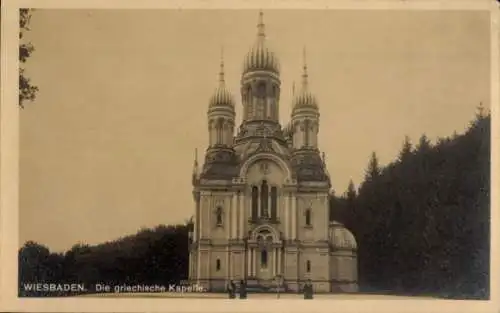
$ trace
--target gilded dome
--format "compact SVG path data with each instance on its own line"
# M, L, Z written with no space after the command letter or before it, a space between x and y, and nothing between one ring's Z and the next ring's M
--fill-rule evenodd
M234 97L226 86L224 76L224 64L221 59L219 78L219 85L216 89L210 100L210 104L209 107L227 106L233 108L234 108L235 104Z
M357 244L354 235L342 224L335 221L330 222L330 227L329 231L330 235L330 242L334 248L339 249L357 250Z
M279 76L279 62L277 57L273 51L271 51L266 43L265 36L263 18L263 14L264 13L260 12L258 28L258 34L257 41L247 54L244 60L243 74L253 71L264 70L273 72Z

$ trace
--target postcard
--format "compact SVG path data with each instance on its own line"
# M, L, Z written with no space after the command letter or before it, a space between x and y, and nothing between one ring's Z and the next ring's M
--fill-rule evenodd
M493 1L277 1L273 2L205 1L4 1L2 11L1 198L0 308L7 311L38 312L269 312L274 311L401 312L498 312L498 207L498 105L498 3Z

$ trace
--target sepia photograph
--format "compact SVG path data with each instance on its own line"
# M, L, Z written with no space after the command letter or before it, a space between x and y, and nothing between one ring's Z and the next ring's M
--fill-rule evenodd
M19 120L17 260L17 298L138 299L230 299L308 300L491 300L491 215L492 113L497 103L492 103L492 10L324 9L261 7L233 9L171 8L152 9L19 8Z

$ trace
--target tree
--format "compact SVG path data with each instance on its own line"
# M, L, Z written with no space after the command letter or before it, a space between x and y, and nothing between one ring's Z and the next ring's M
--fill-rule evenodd
M45 283L55 282L60 283L71 283L78 282L86 285L90 292L95 292L92 287L99 282L105 282L110 285L129 284L166 285L179 282L188 278L189 262L189 250L188 233L190 225L189 219L186 225L160 225L154 228L142 228L135 234L97 245L90 245L83 243L77 243L64 254L51 253L46 247L29 241L19 251L20 287L23 283L32 283L36 282ZM43 294L31 292L26 293L20 288L19 296L59 296L53 292ZM74 295L73 291L65 295Z
M420 138L418 143L416 147L416 150L419 152L424 152L428 151L431 147L431 145L430 141L426 135L424 133Z
M356 195L356 190L353 182L352 179L349 182L347 190L345 194L346 198L351 201L353 201L355 199Z
M365 180L367 181L371 181L375 179L380 175L381 171L381 170L377 156L375 152L372 152L368 166L367 171L366 169Z
M398 161L401 162L402 162L408 158L412 153L412 149L413 149L409 136L405 136L404 142L403 143L402 148L399 154Z
M30 79L26 75L25 69L23 66L31 55L35 50L34 46L29 42L24 42L24 33L30 30L29 25L31 17L31 13L32 9L22 8L21 7L20 11L20 28L19 37L20 41L19 48L19 60L20 64L19 73L19 107L24 109L24 103L27 101L33 101L35 98L38 91L38 87L32 84Z
M22 296L32 294L33 291L24 290L23 285L25 283L36 283L45 281L47 279L49 270L46 265L46 262L50 254L49 248L32 241L28 241L18 250L18 268L19 290L19 295ZM35 292L35 295L39 294Z
M424 134L420 139L416 148L409 157L391 163L381 169L373 156L368 167L365 180L362 184L354 201L356 212L354 222L357 230L360 288L364 290L387 291L408 295L423 294L462 299L474 298L484 299L489 297L489 281L490 205L489 197L490 179L490 116L483 112L477 115L464 135L454 133L452 138L441 138L439 145L431 145L429 140ZM405 140L403 151L408 155L409 141Z

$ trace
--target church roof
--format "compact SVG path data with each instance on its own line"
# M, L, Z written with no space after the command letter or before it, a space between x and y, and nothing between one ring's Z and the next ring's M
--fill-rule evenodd
M235 154L233 149L228 149L226 148L220 149L216 149L208 150L205 157L205 160L202 171L199 177L203 179L207 179L222 180L231 179L238 176L239 165L238 158Z
M336 221L332 221L330 224L330 242L333 248L340 249L357 250L357 244L354 235L342 224Z
M298 181L310 182L319 181L329 181L329 177L327 173L325 165L319 154L319 151L313 150L303 150L299 152L295 152L291 160L292 169L295 174Z
M290 153L288 149L283 145L278 142L274 139L270 138L253 138L240 145L235 146L236 153L240 156L241 159L245 159L250 156L260 152L269 152L284 156L288 159L290 157Z

